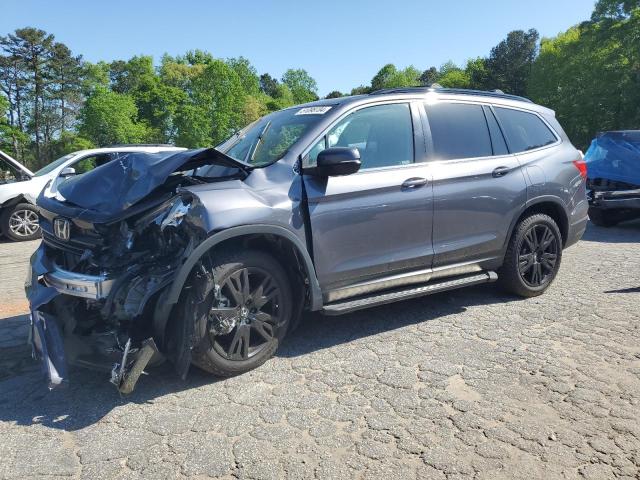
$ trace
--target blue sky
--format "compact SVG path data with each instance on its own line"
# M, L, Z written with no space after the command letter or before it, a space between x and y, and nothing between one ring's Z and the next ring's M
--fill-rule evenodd
M192 49L206 50L221 58L246 56L260 73L267 72L278 78L288 68L304 68L317 80L321 96L335 89L348 92L354 86L368 83L382 65L390 62L402 67L412 64L422 70L433 65L438 66L449 60L461 64L469 58L483 56L511 30L536 28L542 36L552 36L589 17L595 0L536 0L532 2L500 0L471 1L424 0L314 1L277 1L111 0L3 0L0 5L0 36L21 27L32 26L46 30L90 61L125 59L137 54L150 54L158 61L163 53L180 54Z

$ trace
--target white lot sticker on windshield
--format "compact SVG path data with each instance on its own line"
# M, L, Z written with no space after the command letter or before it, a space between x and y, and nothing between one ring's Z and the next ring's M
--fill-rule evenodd
M300 109L297 113L296 111L295 115L320 115L324 114L332 108L329 106L316 106L314 107L307 107Z

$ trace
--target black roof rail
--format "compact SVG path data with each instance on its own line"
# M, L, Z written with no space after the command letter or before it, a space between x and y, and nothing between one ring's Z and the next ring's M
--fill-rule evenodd
M427 93L431 92L478 96L485 96L509 99L533 103L531 100L525 97L515 95L507 94L499 90L488 91L454 88L446 88L439 86L433 86L429 87L405 87L382 89L373 92L369 95L397 94L402 93Z
M113 145L108 145L102 148L112 148L133 147L175 147L175 145L171 144L111 144Z

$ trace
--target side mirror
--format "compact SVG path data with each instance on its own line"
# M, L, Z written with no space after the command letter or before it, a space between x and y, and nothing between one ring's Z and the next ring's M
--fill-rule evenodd
M350 175L357 172L361 166L360 154L357 148L343 147L333 147L324 150L319 153L317 159L317 166L308 169L308 173L317 176L324 177Z
M75 168L71 167L67 167L63 168L59 176L64 178L76 175L76 171Z

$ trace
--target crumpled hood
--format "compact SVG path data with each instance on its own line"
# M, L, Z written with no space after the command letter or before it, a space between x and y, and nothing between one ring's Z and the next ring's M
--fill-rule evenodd
M585 160L587 164L589 179L603 179L627 183L627 184L640 185L640 131L628 131L624 132L606 132L592 141L591 145L585 155Z
M123 212L142 200L163 184L172 173L179 171L188 171L207 164L216 164L228 166L239 166L230 159L213 148L155 153L135 152L127 154L115 160L100 166L86 173L67 179L58 186L58 194L56 199L47 197L45 190L40 196L37 203L44 208L63 214L68 214L73 212L73 216L88 218L104 221L116 218Z

